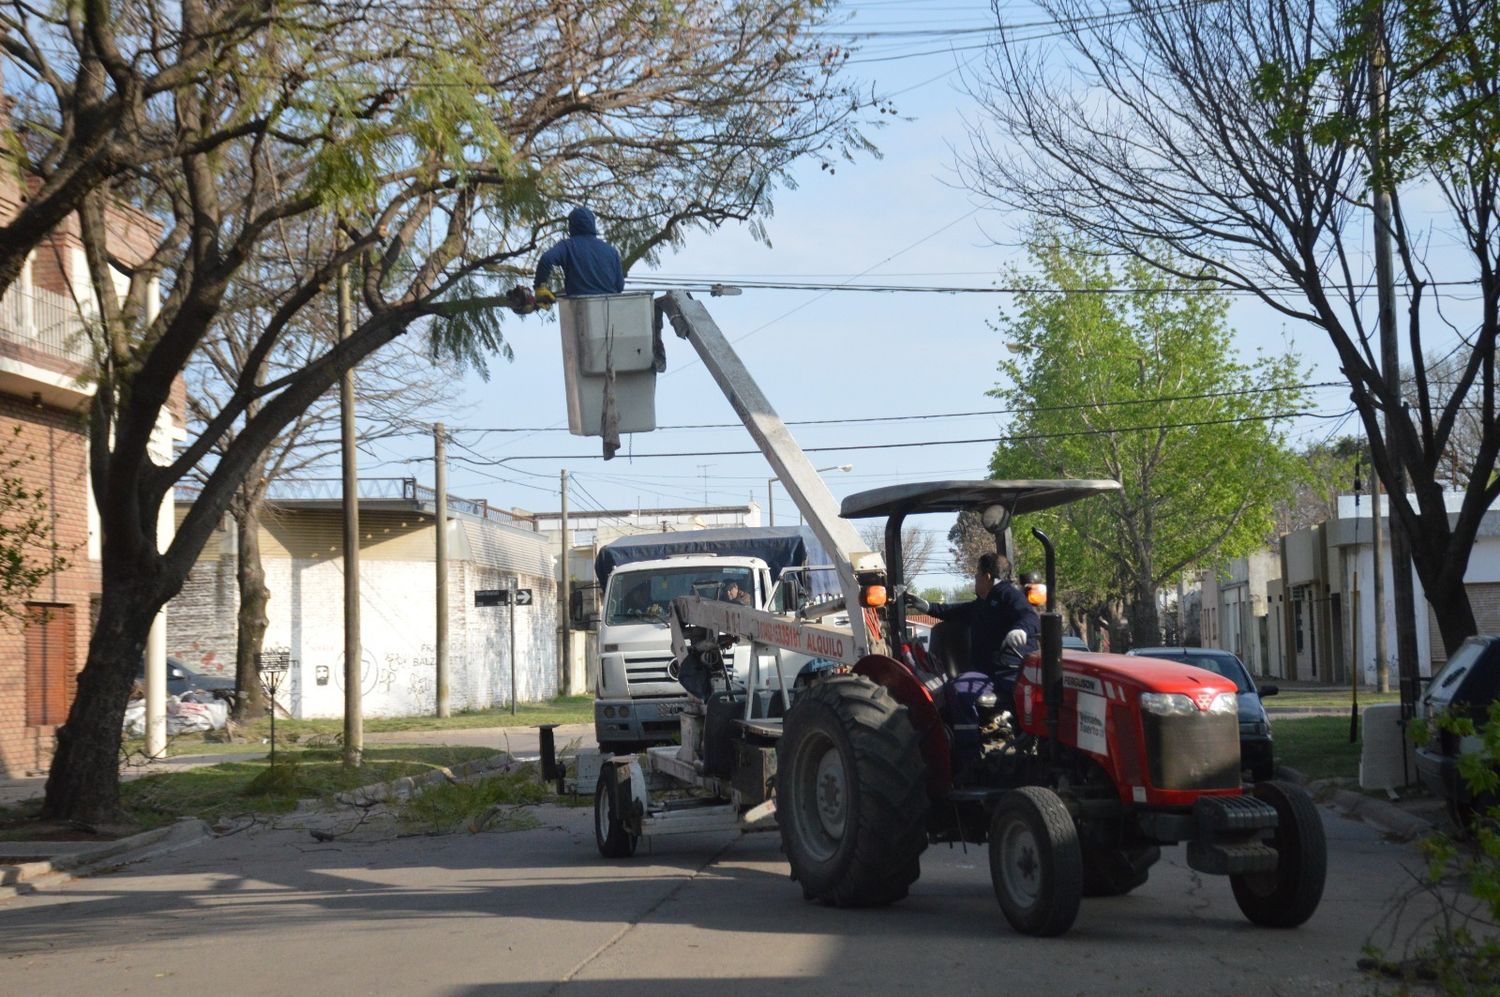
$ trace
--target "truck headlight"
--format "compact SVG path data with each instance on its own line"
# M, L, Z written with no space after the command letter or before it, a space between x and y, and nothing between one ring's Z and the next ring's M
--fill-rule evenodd
M1198 710L1192 699L1185 695L1181 694L1142 692L1139 700L1141 708L1147 712L1162 716L1183 716L1196 714Z

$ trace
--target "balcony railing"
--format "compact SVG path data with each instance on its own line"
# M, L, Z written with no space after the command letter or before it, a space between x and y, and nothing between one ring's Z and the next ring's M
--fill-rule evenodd
M92 362L91 348L79 310L71 298L42 288L16 283L6 290L0 301L0 337L8 341L69 362L87 365Z

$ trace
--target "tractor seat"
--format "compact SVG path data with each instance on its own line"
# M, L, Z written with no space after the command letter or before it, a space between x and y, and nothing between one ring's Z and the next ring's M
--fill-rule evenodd
M929 642L929 654L939 672L954 678L967 671L970 658L970 637L967 625L956 621L940 621L933 626Z

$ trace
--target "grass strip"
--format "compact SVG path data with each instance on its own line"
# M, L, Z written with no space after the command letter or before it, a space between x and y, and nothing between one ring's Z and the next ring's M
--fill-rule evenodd
M176 772L160 772L121 785L122 810L126 819L148 829L184 817L199 817L209 821L248 814L276 814L291 811L302 799L326 799L333 794L494 755L493 749L445 746L381 746L368 747L360 767L345 767L339 748L280 748L274 769L267 758L237 760Z

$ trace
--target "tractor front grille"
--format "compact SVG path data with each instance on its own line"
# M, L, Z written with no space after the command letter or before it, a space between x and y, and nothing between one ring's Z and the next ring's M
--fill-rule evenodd
M1151 783L1159 789L1190 790L1234 788L1240 785L1240 746L1237 717L1233 714L1216 715L1203 712L1188 716L1162 716L1147 712L1142 717Z

